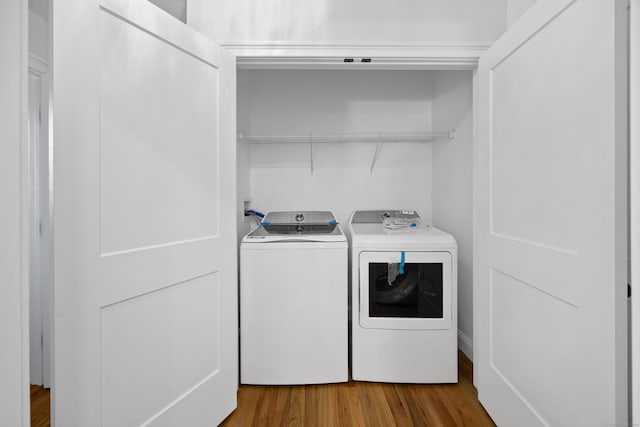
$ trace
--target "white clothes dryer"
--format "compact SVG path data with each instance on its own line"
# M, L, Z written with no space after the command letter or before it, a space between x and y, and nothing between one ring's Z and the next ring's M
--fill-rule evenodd
M348 247L347 240L333 214L325 211L268 212L260 226L243 238L240 251L240 383L245 384L280 385L348 382Z
M452 236L432 226L423 224L419 214L413 211L387 210L355 211L350 218L352 278L352 353L351 364L353 380L407 383L454 383L458 381L457 337L457 244Z

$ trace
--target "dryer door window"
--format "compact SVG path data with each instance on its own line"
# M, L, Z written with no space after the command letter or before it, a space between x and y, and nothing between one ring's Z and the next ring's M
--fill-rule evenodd
M398 270L400 264L390 263L369 263L369 279L368 283L369 289L369 316L374 317L403 318L443 318L443 264L439 262L431 263L404 263L401 274Z
M362 327L388 329L448 329L451 324L451 301L452 295L451 268L451 254L446 252L364 252L360 256L360 323Z

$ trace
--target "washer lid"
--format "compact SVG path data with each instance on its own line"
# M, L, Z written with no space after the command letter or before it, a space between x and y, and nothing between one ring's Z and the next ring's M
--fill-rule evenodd
M260 226L248 234L243 241L248 242L303 241L321 241L325 242L336 241L345 241L346 239L332 212L328 211L279 211L277 212L269 212L264 218Z
M324 225L336 221L334 214L329 211L274 211L272 212L268 212L263 221L264 222L268 222L274 224L315 224Z

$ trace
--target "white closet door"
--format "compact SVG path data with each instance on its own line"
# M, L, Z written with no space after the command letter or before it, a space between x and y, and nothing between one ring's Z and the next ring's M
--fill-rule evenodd
M0 419L0 426L30 426L29 409L29 344L28 255L28 197L28 172L27 106L28 38L27 33L28 3L20 0L2 0L0 4L0 55L2 62L0 74L0 198L2 205L0 209Z
M475 380L481 402L499 426L588 426L627 425L627 274L627 185L626 2L615 0L540 0L481 59L478 71L478 126L476 207L475 322Z
M630 231L630 280L632 288L631 307L631 338L630 342L632 359L630 378L632 382L631 401L632 424L640 424L640 332L640 280L640 1L632 0L630 11L630 71L629 91L630 95L629 115L630 143L629 161L630 171Z
M213 426L225 418L236 407L237 375L237 264L235 227L235 60L208 39L144 0L79 0L53 2L53 81L55 216L55 288L54 421L56 426Z

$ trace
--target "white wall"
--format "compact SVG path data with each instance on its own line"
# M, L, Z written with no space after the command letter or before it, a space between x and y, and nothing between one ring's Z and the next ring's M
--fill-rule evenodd
M187 16L187 8L188 0L147 0L149 1L162 9L182 22L186 22Z
M427 219L431 220L431 144L388 143L383 146L372 174L370 168L376 144L334 143L314 143L314 174L310 173L309 144L252 145L250 149L250 187L254 207L259 210L332 210L344 225L353 209L416 209ZM239 86L250 92L248 99L239 98L240 115L248 114L248 119L240 119L249 129L242 129L245 134L288 135L313 132L326 133L381 132L411 132L431 130L432 79L428 71L342 71L244 70L239 73Z
M420 0L396 0L392 1L374 0L336 0L314 1L284 0L189 0L188 22L221 44L257 44L270 43L303 44L364 43L368 44L479 42L485 43L495 41L506 29L506 0Z
M507 0L506 4L507 10L507 27L509 27L519 19L537 0Z
M473 319L473 303L472 299L473 289L472 253L473 247L473 134L472 111L472 71L434 71L433 127L456 130L455 140L433 143L433 219L434 225L452 234L456 239L458 246L458 313L459 345L468 357L472 359Z
M47 20L30 10L29 15L29 53L45 61L49 61L49 46L48 42L49 38L49 29Z
M28 6L30 11L38 15L43 19L48 20L49 13L49 9L51 0L28 0Z
M0 69L0 153L0 198L2 205L0 212L0 385L0 426L29 426L28 348L28 290L27 286L25 230L26 205L23 196L26 190L25 180L26 156L26 114L27 96L26 87L27 65L27 3L19 0L2 0L0 4L0 55L2 62Z
M251 201L250 166L250 145L237 141L237 168L236 172L237 178L237 213L238 235L238 242L249 232L252 227L256 225L252 218L244 216L244 200ZM237 86L236 90L237 98L237 129L250 129L250 110L251 80L245 72L239 70L237 73ZM252 202L250 207L255 208Z

